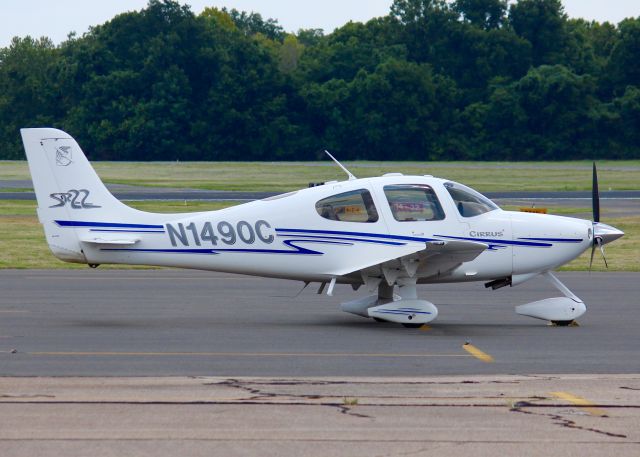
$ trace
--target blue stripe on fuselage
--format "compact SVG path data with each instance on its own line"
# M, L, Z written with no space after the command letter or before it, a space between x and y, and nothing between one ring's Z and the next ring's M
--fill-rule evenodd
M436 238L420 237L375 233L344 231L280 228L276 228L277 236L291 236L308 238L307 242L315 242L310 238L316 238L318 243L323 239L327 240L365 242L395 246L406 244L401 241L425 242L438 241L442 239L472 241L490 244L490 250L508 246L537 247L545 248L552 247L554 243L581 243L583 239L571 238L518 238L518 240L504 240L498 239L465 237L442 235L432 235ZM115 223L110 222L76 221L55 220L55 223L62 227L73 228L88 228L94 231L106 231L111 228L115 231L127 231L141 233L146 233L142 229L154 229L159 231L150 233L164 233L164 225ZM167 250L172 253L177 250ZM269 251L270 252L284 253L285 252Z
M146 229L164 229L163 225L132 224L118 223L99 222L81 221L70 221L54 220L58 225L62 227L84 227L117 228Z
M431 241L438 241L432 238L416 237L382 234L359 232L324 230L296 229L276 228L276 233L307 234L341 235L352 236L385 239L408 241L426 242Z

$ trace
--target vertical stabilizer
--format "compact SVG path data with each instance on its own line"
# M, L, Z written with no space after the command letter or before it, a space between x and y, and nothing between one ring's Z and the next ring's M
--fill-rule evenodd
M59 259L72 262L86 263L86 259L76 231L61 228L72 223L91 221L116 221L137 216L143 214L123 204L114 197L104 185L92 167L76 141L65 132L51 128L30 128L20 130L38 203L38 217L44 227L47 241L52 251Z

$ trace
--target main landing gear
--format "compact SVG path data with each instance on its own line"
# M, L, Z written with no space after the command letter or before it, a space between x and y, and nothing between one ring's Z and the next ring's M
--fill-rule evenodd
M417 299L416 278L399 278L394 285L390 285L385 281L381 281L377 286L378 290L377 294L347 302L341 304L341 309L346 312L373 319L379 322L389 322L398 323L410 328L417 328L435 319L438 315L438 311L435 305L429 301ZM548 321L557 326L567 326L575 324L575 320L586 312L586 307L582 300L575 295L551 272L546 272L541 275L563 293L563 297L549 298L517 306L515 310L518 314Z
M550 272L546 272L542 274L553 285L564 294L564 297L558 297L545 299L521 305L515 308L518 314L548 321L558 326L568 326L574 323L576 319L586 312L586 307L582 300L576 296L561 282Z
M385 282L381 282L378 286L378 293L373 295L340 304L343 311L373 319L377 321L398 323L410 328L417 328L435 319L439 312L434 304L425 300L417 299L416 278L403 278L397 280L397 293L394 292L395 285L389 285Z

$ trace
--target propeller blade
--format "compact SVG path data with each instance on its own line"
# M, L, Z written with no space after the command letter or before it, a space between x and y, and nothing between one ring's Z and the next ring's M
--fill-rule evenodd
M592 267L594 255L595 249L596 248L595 241L592 245L590 260L589 268L589 272L593 271L592 270Z
M596 165L594 161L593 166L593 170L592 193L592 200L593 218L593 222L600 223L600 204L597 173Z
M598 243L605 265L605 266L608 270L608 265L605 254L604 248L604 244L600 242L601 243Z

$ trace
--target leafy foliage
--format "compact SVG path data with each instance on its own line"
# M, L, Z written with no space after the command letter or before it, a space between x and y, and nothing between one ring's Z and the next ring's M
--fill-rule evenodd
M388 15L362 23L349 22L329 35L315 28L287 34L277 22L254 12L206 8L199 16L172 0L150 0L144 10L119 15L79 37L72 36L57 47L47 38L16 37L8 47L0 50L0 158L14 159L23 157L18 132L20 127L48 125L65 129L75 136L93 159L133 160L313 160L325 148L334 150L342 159L399 160L518 160L640 157L640 18L626 19L617 25L568 19L559 0L394 0Z

